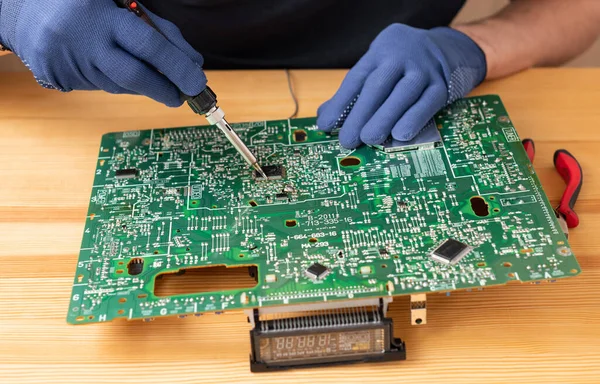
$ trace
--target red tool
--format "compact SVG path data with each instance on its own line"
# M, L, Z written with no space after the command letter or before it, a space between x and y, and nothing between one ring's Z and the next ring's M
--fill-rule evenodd
M555 213L564 232L568 236L568 229L577 227L579 224L579 219L574 209L575 204L579 195L583 181L583 172L579 163L573 155L564 149L560 149L554 152L554 164L556 169L567 185L559 203L558 207L555 208ZM535 145L532 139L524 139L522 143L532 164L535 156Z

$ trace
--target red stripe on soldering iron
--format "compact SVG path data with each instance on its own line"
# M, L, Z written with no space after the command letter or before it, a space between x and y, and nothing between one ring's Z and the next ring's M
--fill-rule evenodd
M564 216L568 227L571 228L577 227L579 223L579 219L574 210L574 207L581 189L583 181L583 173L580 165L573 155L563 149L558 149L554 155L554 164L558 172L565 181L567 185L564 193L562 197L557 211Z

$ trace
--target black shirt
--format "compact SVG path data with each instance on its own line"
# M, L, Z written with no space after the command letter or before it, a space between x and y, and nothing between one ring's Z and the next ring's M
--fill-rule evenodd
M173 22L181 29L185 38L205 59L205 68L233 69L238 68L350 68L366 51L371 41L387 26L393 23L402 23L421 28L430 28L449 25L466 0L216 0L144 0L143 4L156 14Z

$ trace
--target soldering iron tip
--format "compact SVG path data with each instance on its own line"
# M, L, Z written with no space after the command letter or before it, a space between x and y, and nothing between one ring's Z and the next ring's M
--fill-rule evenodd
M257 172L260 176L266 180L269 178L267 176L258 163L254 163L252 166Z

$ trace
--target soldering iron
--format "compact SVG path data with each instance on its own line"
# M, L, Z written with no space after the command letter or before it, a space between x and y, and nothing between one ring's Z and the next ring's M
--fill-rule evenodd
M243 158L257 173L265 179L268 178L258 163L256 158L225 119L225 114L221 108L217 105L217 96L208 85L203 92L195 96L190 96L181 94L182 99L186 101L192 110L197 114L204 115L209 124L217 126ZM113 0L119 7L127 9L160 33L163 34L158 27L143 9L137 1L131 0Z

